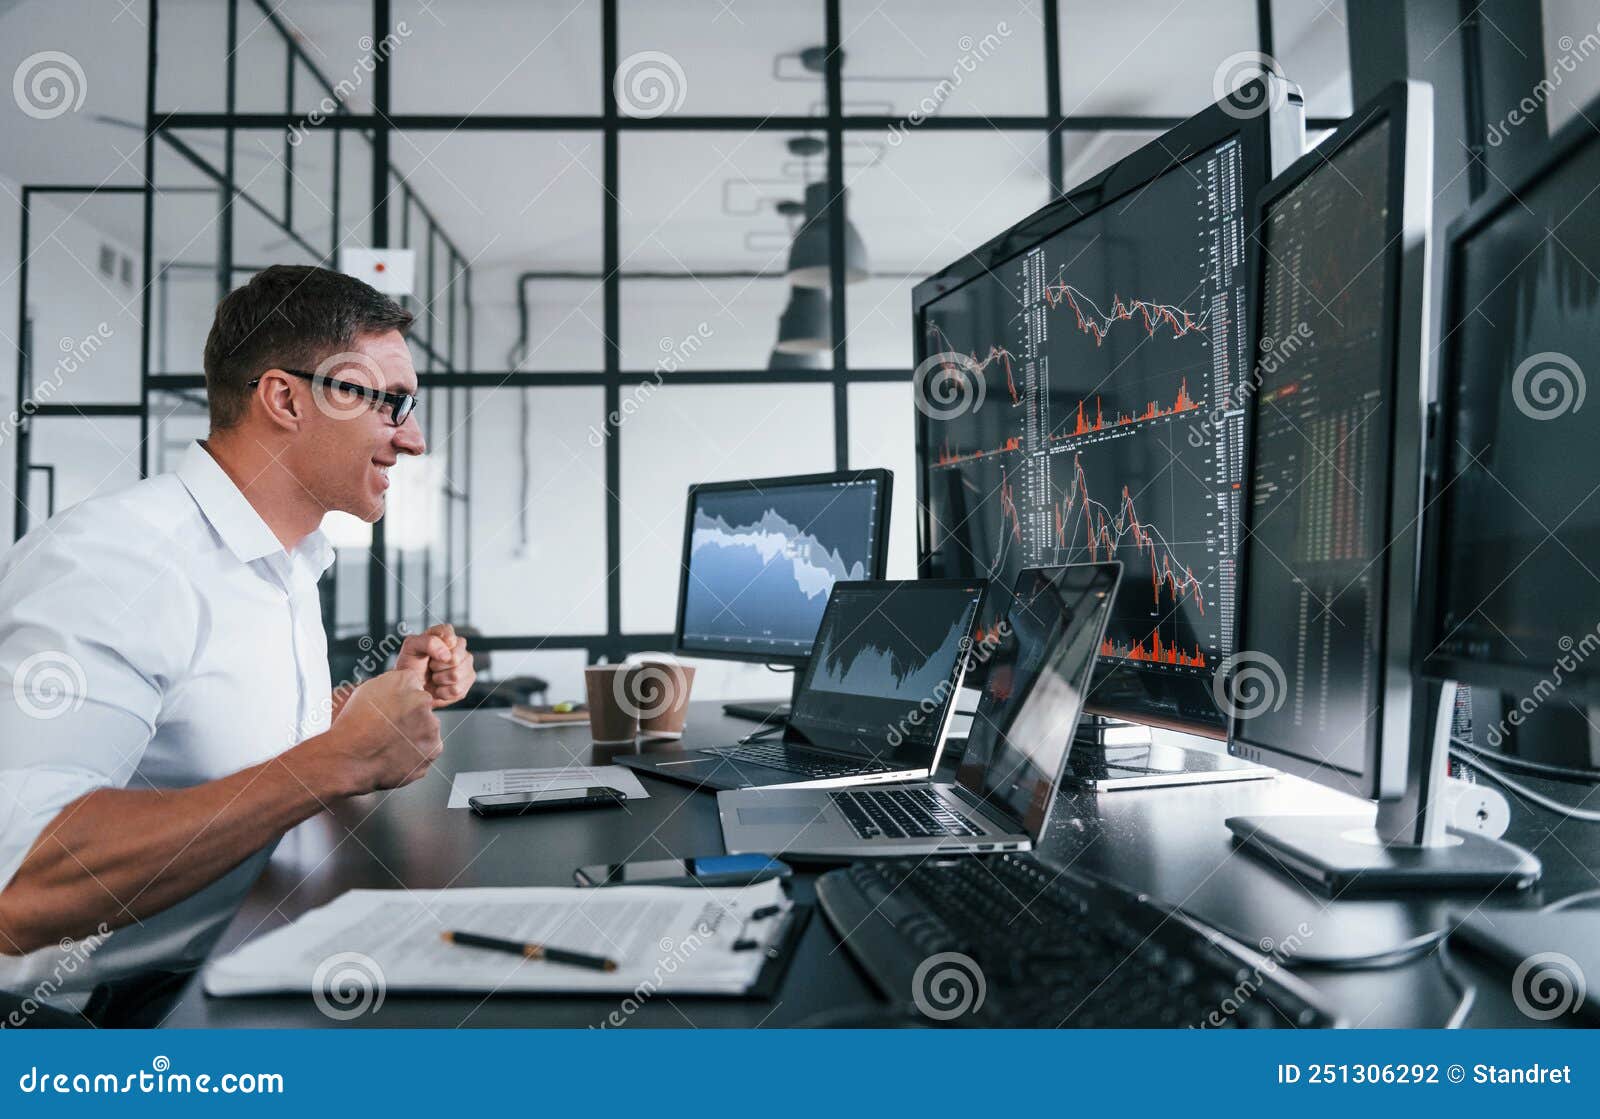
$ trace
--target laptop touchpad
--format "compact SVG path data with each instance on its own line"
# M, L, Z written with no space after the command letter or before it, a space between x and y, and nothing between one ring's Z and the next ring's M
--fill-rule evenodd
M818 806L758 806L737 809L739 821L742 825L759 826L784 825L803 825L822 818L826 813Z

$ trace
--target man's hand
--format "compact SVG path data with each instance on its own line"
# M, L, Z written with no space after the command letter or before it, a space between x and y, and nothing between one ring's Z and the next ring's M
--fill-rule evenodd
M404 786L422 777L442 750L440 723L432 710L435 700L425 685L426 660L412 659L406 666L373 677L352 690L331 730L301 745L314 750L320 764L326 769L330 786L350 795Z
M467 638L456 634L451 624L442 623L405 639L397 657L396 669L419 669L425 674L426 684L434 708L444 707L463 698L476 678L473 660L467 649Z

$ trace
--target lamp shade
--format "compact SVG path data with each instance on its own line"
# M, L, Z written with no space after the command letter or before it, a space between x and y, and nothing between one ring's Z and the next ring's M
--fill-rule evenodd
M819 353L831 348L830 302L826 292L808 287L792 288L789 303L780 317L777 341L774 348L778 353L794 355Z
M832 366L826 348L821 348L800 352L787 352L774 347L770 355L767 370L773 372L822 369Z
M787 271L791 285L803 288L828 289L831 240L831 220L842 206L831 205L827 183L819 182L807 185L805 196L805 221L792 244ZM846 283L854 283L868 278L868 267L865 246L853 223L846 220L844 235L844 269Z

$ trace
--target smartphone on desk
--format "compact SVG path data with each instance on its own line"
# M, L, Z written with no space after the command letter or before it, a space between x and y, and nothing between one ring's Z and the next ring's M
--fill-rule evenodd
M620 806L627 800L626 794L609 786L472 796L467 803L473 813L481 817L523 815L590 807Z
M583 866L573 873L578 886L592 887L620 885L725 886L741 886L776 878L783 879L792 876L792 869L779 859L763 854L742 854L686 859L675 859Z

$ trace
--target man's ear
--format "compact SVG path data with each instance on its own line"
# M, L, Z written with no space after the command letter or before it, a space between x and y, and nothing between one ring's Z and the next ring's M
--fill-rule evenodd
M259 407L269 422L286 431L298 431L305 421L309 403L304 394L300 392L293 378L281 370L273 369L264 373L255 389L255 406Z

